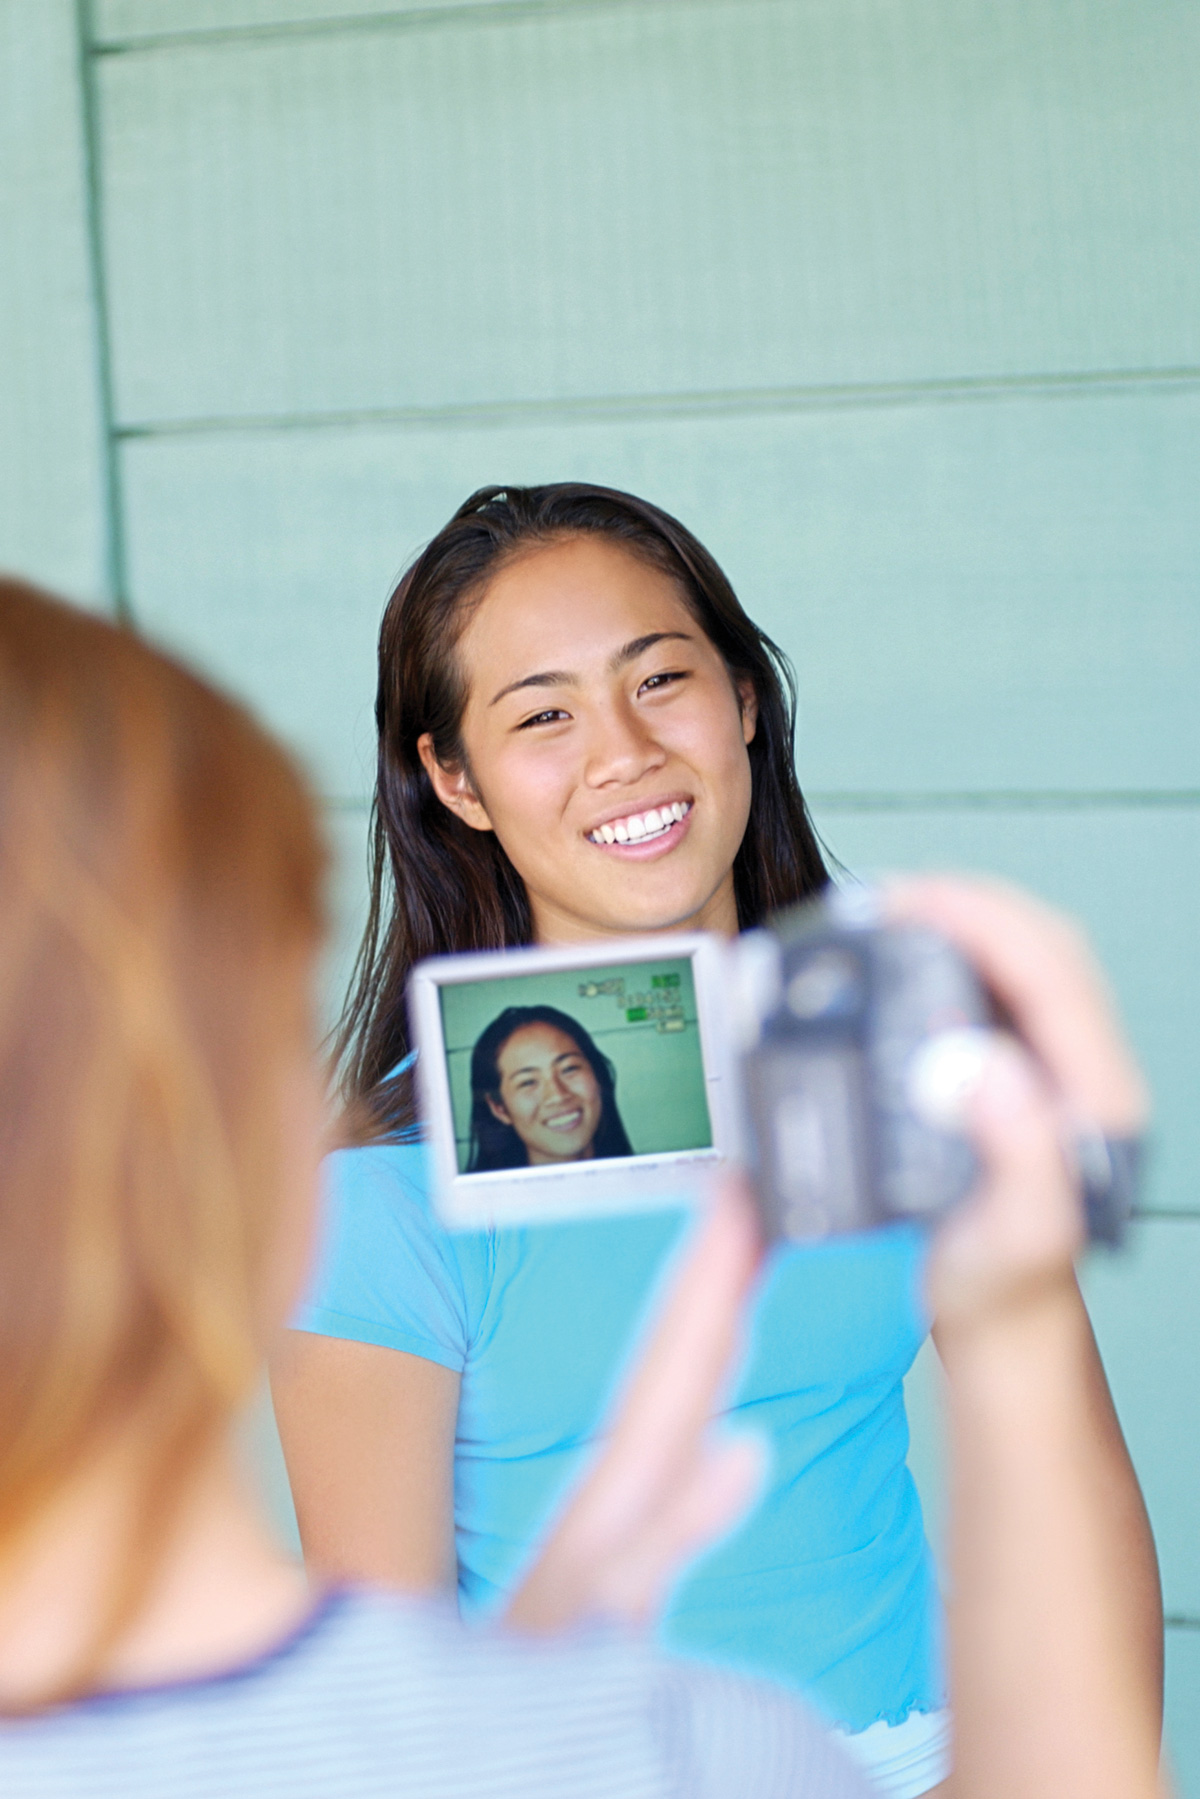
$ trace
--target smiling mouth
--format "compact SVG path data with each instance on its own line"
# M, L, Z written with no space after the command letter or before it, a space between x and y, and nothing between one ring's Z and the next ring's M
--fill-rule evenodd
M629 844L649 842L664 835L675 825L682 822L692 808L691 801L676 801L671 804L616 819L597 827L587 835L589 840L597 844Z
M545 1128L558 1132L567 1133L574 1131L582 1122L584 1114L582 1108L576 1108L568 1112L565 1112L544 1120Z

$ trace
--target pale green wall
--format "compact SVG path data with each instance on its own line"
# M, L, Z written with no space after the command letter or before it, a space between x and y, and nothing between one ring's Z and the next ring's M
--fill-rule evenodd
M1154 1081L1160 1114L1148 1221L1130 1258L1088 1271L1097 1328L1158 1531L1167 1592L1172 1736L1192 1799L1200 1799L1200 1149L1193 895L1200 880L1200 113L1195 98L1200 12L1193 0L492 0L411 7L336 0L0 0L0 560L131 614L248 694L306 756L332 806L344 954L361 907L362 819L370 782L373 637L390 578L471 487L485 481L591 477L638 488L683 515L724 561L747 603L796 658L802 693L801 771L830 844L855 869L946 861L1008 872L1077 910L1097 935ZM935 1393L927 1369L913 1380L918 1462L937 1510Z

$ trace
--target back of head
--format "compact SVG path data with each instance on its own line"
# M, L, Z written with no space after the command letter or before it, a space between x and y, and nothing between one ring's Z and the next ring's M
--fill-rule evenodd
M308 793L287 758L239 708L128 633L8 579L1 581L0 603L0 1554L20 1541L40 1510L108 1439L133 1431L146 1446L143 1508L100 1635L109 1641L138 1601L197 1457L252 1385L258 1365L280 1204L280 1086L307 1037L307 977L319 934L323 854Z

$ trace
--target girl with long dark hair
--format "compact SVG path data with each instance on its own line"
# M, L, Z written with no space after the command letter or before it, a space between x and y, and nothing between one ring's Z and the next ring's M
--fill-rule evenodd
M404 989L413 962L431 954L701 928L732 934L823 888L828 877L793 768L794 681L783 655L745 614L719 565L680 523L646 501L601 487L570 483L530 488L485 488L470 497L404 574L385 611L380 638L371 908L339 1047L357 1145L331 1158L325 1247L275 1397L306 1553L318 1568L418 1587L456 1586L465 1611L493 1609L513 1585L538 1527L602 1420L611 1384L681 1224L678 1212L451 1237L431 1217L414 1107ZM758 1304L750 1350L731 1407L770 1439L770 1484L753 1519L680 1587L666 1616L665 1639L689 1651L772 1674L811 1692L892 1794L931 1792L948 1771L937 1584L910 1473L902 1381L928 1329L920 1298L924 1243L915 1227L777 1253ZM1113 1480L1133 1483L1123 1452L1113 1451Z
M471 1063L472 1100L468 1173L568 1161L629 1156L634 1152L617 1108L614 1067L580 1023L551 1005L508 1007L483 1030L473 1047Z

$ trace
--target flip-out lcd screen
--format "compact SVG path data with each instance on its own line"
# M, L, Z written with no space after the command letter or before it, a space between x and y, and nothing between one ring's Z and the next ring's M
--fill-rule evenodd
M696 937L653 942L631 939L607 949L525 951L446 958L422 965L414 974L411 996L427 1131L432 1141L441 1209L450 1222L466 1224L617 1209L680 1197L724 1151L722 1066L703 992L716 946Z

